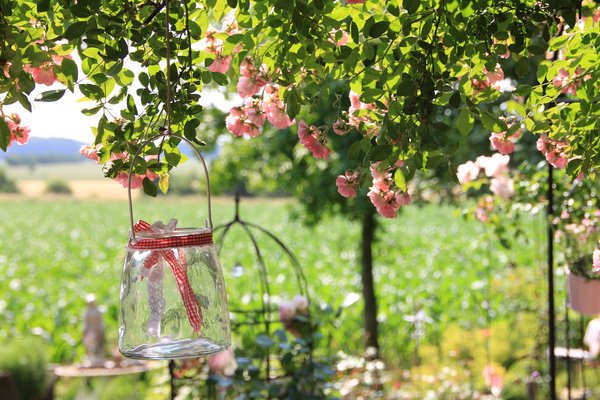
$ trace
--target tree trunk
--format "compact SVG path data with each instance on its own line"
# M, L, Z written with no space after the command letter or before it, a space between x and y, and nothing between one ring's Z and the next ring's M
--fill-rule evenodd
M376 225L374 209L370 209L364 214L362 224L361 251L361 273L362 291L364 302L364 317L365 339L365 344L368 349L370 347L375 349L374 358L379 358L378 330L377 311L377 303L374 285L372 247L374 240Z

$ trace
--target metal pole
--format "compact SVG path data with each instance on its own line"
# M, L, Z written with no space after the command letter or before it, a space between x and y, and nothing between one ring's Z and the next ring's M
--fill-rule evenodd
M555 314L554 291L554 259L553 255L554 245L554 232L553 228L554 204L553 181L553 169L552 165L548 164L548 175L547 182L548 186L547 193L548 200L547 213L547 256L548 264L547 269L548 291L548 346L550 382L549 382L550 400L556 400L556 359L554 351L556 346L555 329Z

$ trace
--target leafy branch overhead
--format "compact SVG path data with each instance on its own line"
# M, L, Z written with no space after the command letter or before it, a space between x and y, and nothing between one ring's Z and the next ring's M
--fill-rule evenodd
M286 1L217 0L170 2L107 0L4 1L0 1L1 68L0 81L0 147L4 150L14 142L25 142L29 133L18 117L4 112L4 106L16 103L30 111L32 101L60 101L66 90L78 93L91 104L83 113L97 116L96 141L83 152L103 165L106 176L126 183L127 172L142 141L164 129L202 144L202 132L198 132L204 112L199 102L206 87L235 87L240 100L226 118L226 127L236 136L259 136L267 123L276 128L297 133L300 144L317 158L341 157L354 163L353 170L339 171L338 186L343 196L352 197L373 177L368 196L381 214L393 217L401 205L409 202L408 184L416 172L447 165L454 175L453 157L460 147L458 138L475 134L489 137L492 148L504 154L512 152L524 134L546 135L549 143L560 143L561 166L574 176L600 165L598 122L598 13L593 2L551 1L406 0L402 1L348 0ZM135 160L133 184L155 194L155 181L166 191L169 171L183 161L176 137L149 145L142 159ZM332 135L346 135L353 144L341 154L334 149ZM166 126L167 85L173 95L170 127ZM32 100L30 95L35 87L57 83L63 88L51 87ZM322 122L310 117L325 107L334 109ZM167 11L169 16L170 43L166 41ZM166 71L167 46L170 50L170 71Z

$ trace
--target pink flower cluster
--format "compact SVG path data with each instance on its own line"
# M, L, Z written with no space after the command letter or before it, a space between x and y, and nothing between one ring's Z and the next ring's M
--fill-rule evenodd
M471 81L474 91L475 96L481 92L489 88L492 88L497 90L501 90L501 86L500 81L504 80L504 73L500 65L501 64L496 64L496 67L494 71L489 71L484 67L483 71L486 77L485 80L473 79Z
M520 137L522 133L520 128L513 133L509 135L507 131L501 132L492 132L490 138L490 142L493 149L505 155L514 152L515 148L515 143Z
M336 44L336 46L343 46L347 44L349 39L348 34L347 32L341 29L332 29L329 34L330 36L330 40L331 42ZM338 36L338 32L340 32L339 34Z
M98 152L102 145L83 145L80 150L80 154L100 165L100 159ZM131 189L137 189L142 187L144 178L147 178L152 181L160 176L148 169L145 174L133 174L131 178ZM113 179L119 183L125 188L128 188L129 178L128 173L123 172L119 172L119 174ZM128 153L112 153L109 162L104 164L104 168L110 167L111 162L118 159L124 159L128 157ZM149 156L147 160L151 158L156 156Z
M279 96L279 86L269 82L266 65L255 66L249 57L245 57L240 66L241 75L238 81L237 88L238 93L244 100L244 106L230 108L230 114L226 117L226 126L229 131L236 136L246 135L252 137L259 135L262 127L267 119L275 128L282 129L290 126L295 122L290 119L285 110L285 105ZM260 98L255 96L262 88L262 92Z
M595 273L600 274L600 249L594 249L593 254L593 269Z
M484 368L482 372L486 386L488 386L492 392L501 391L504 385L503 378L496 370L493 366L489 365Z
M545 157L548 162L554 167L560 169L565 169L568 162L567 154L568 143L548 138L547 134L542 134L535 144L537 148Z
M24 70L30 73L33 79L37 84L41 84L45 85L50 86L55 83L57 79L54 70L56 66L60 66L64 58L72 59L70 55L64 57L56 55L51 55L50 60L44 62L39 66L33 67L29 65L24 65Z
M495 195L503 199L508 199L514 195L514 185L513 181L509 176L509 171L508 164L510 160L509 156L496 153L490 157L484 156L478 157L475 162L469 161L459 166L457 170L457 177L460 183L464 184L473 181L478 178L480 171L483 170L485 174L490 180L490 191ZM490 202L486 201L479 204L477 210L477 218L484 223L487 219L487 212L493 210L493 198L490 206Z
M14 141L21 145L27 143L29 139L30 129L29 127L23 126L21 124L21 119L19 115L15 113L4 117L4 120L8 126L10 133L10 138L8 146L10 146Z
M347 170L344 175L339 175L336 179L336 185L340 194L344 197L351 198L356 198L360 183L360 172L358 171Z
M205 31L205 37L200 42L200 50L209 52L215 55L215 59L207 68L210 72L226 73L229 69L233 57L231 54L227 55L223 55L223 48L224 42L216 36L219 32L214 29L210 28ZM236 21L234 21L225 29L224 33L231 35L238 33L239 31ZM239 49L235 48L234 52Z
M577 79L573 79L568 72L562 67L558 72L558 74L553 78L552 83L555 88L560 89L561 93L565 94L576 95L577 91L577 88L581 85L581 81ZM582 74L584 70L581 68L576 68L575 75L577 76Z
M360 122L370 125L374 122L368 113L361 112L361 110L371 110L375 108L375 104L369 104L361 102L359 94L351 90L349 94L350 106L348 111L349 117L349 124L359 129Z
M236 362L233 348L231 347L227 349L217 353L212 354L207 357L207 364L211 373L227 375L229 372L234 372Z
M280 320L285 328L296 337L300 337L300 333L295 323L294 317L299 314L302 315L309 315L309 305L308 300L305 296L297 295L290 301L284 301L280 304L279 311L279 316Z
M373 164L371 167L372 181L373 185L368 193L369 198L379 214L387 218L396 218L400 206L410 204L412 199L409 193L403 191L398 188L393 188L394 182L390 169L380 170L378 164Z
M298 124L298 136L301 144L302 144L312 153L315 158L327 159L330 152L330 149L325 145L326 141L326 136L316 127L311 125L310 127L301 119Z

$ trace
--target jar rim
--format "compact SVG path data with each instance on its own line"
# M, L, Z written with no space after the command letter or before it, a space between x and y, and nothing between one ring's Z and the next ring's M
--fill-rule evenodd
M208 228L175 228L174 230L168 231L161 231L157 232L149 231L136 232L136 238L142 239L159 238L181 237L191 235L211 233L211 230Z

